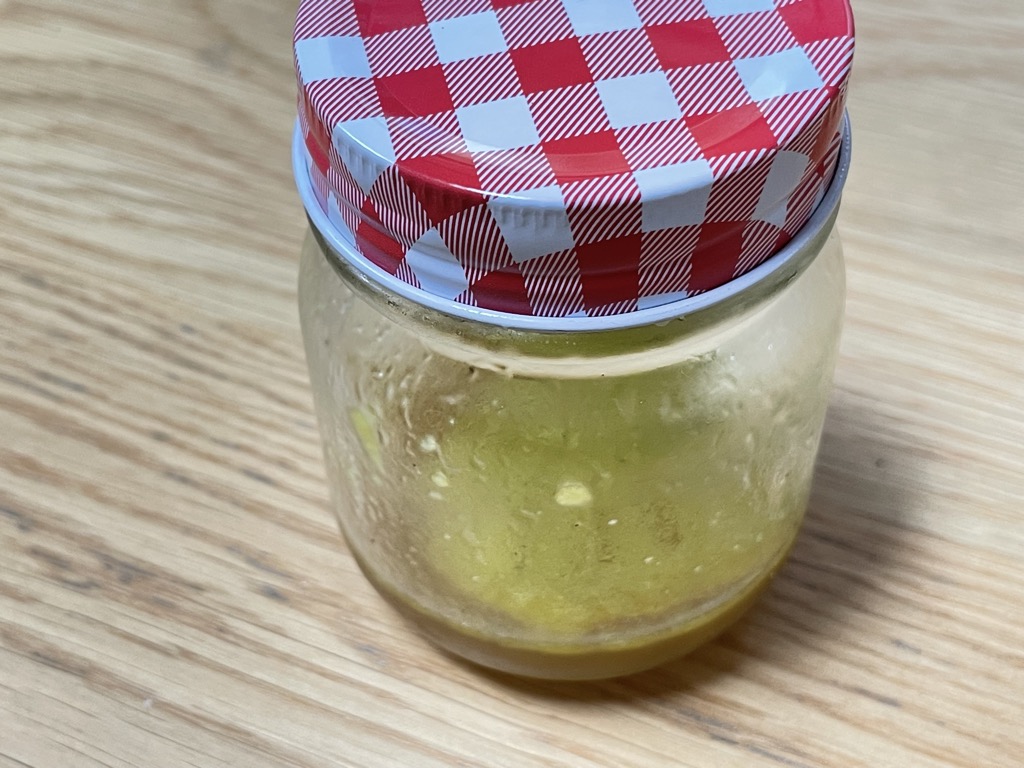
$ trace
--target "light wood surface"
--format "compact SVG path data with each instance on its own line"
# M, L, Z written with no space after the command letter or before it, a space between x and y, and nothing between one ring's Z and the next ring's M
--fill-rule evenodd
M790 562L750 616L710 646L658 670L608 683L565 685L519 682L480 673L433 650L388 609L356 570L329 512L295 309L296 260L305 224L290 178L288 146L294 103L289 34L295 0L0 0L0 766L405 766L791 766L1024 766L1024 8L1018 0L855 0L859 38L851 105L856 155L841 218L850 284L845 338L809 518Z

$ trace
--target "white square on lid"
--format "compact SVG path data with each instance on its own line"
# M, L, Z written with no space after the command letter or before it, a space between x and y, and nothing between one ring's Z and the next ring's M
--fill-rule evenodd
M714 176L708 163L702 159L688 162L636 171L632 174L641 190L642 212L642 228L644 232L652 232L660 230L701 224L706 216L707 205Z
M320 80L345 77L370 77L371 70L365 49L361 38L348 36L326 36L295 41L295 52L303 83L309 83Z
M456 113L469 151L475 152L499 149L511 149L539 143L540 139L531 113L525 97L518 96L507 99L486 102L457 109Z
M382 171L396 161L396 155L385 118L378 116L343 122L336 125L332 134L332 141L338 154L364 193L368 193Z
M488 202L488 207L501 232L514 260L518 264L549 254L564 251L573 247L575 242L564 204L562 192L558 186L550 186L516 193L516 197L497 197ZM543 206L543 212L535 210L539 206Z
M784 227L788 213L788 202L793 190L797 188L807 169L809 161L807 156L799 152L782 151L777 154L772 163L772 167L765 181L761 196L752 218L756 220L769 222L780 228Z
M576 34L580 37L592 34L638 28L644 26L631 0L603 0L599 2L592 0L561 0Z
M760 57L738 59L734 61L734 65L752 99L759 102L776 97L820 88L824 85L816 69L804 51L799 48L791 48L784 51Z
M709 14L713 17L744 14L772 10L776 7L773 0L703 0Z
M599 81L595 83L613 128L617 129L631 126L665 121L681 117L679 105L665 73L659 71Z
M405 260L422 287L430 293L451 300L459 296L470 287L463 267L444 242L436 229L430 229L407 251Z
M508 47L501 30L496 14L492 11L488 11L434 22L429 25L440 62L446 64L466 59L502 52Z

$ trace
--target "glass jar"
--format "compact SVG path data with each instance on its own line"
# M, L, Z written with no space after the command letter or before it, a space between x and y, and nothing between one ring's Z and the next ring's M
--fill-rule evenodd
M778 570L797 534L807 501L840 335L845 285L841 246L833 227L839 195L833 192L790 246L718 297L714 291L660 310L652 323L597 332L549 332L499 326L446 315L393 294L352 268L314 225L302 253L299 296L302 326L334 510L354 557L376 588L441 646L481 664L520 675L568 679L616 676L656 665L710 639L738 617Z
M659 664L711 638L737 618L771 579L795 540L806 506L835 363L844 303L844 262L834 226L849 159L849 130L842 115L853 40L847 0L803 0L799 3L679 4L672 0L502 3L475 12L445 4L356 4L301 0L294 39L301 105L293 148L296 178L311 225L299 272L300 315L334 509L351 551L376 589L441 647L487 667L527 676L577 680L617 676ZM415 56L399 57L400 41L416 41Z

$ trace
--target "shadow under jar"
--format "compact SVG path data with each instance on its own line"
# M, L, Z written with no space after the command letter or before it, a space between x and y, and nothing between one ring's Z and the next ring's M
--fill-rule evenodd
M842 118L844 80L806 122L827 139L782 192L780 224L816 161L820 183L800 225L757 259L733 252L725 282L696 291L684 288L696 253L641 253L639 258L677 259L682 282L674 289L607 306L588 305L586 276L570 289L584 297L581 310L541 315L535 307L557 304L537 289L521 312L510 311L507 296L467 282L473 255L428 250L440 237L402 238L341 183L327 183L339 171L317 157L317 135L329 135L352 183L403 169L384 152L359 157L369 144L314 124L322 110L301 114L294 145L296 174L311 223L300 266L300 316L333 504L352 553L376 588L439 645L477 663L515 674L556 679L608 678L648 668L692 649L724 629L746 609L780 566L796 537L806 505L835 362L844 305L844 267L834 224L849 157L849 130ZM502 196L480 189L488 210L515 247L525 234L540 242L550 239L550 197L537 198L541 213L526 211L514 195L515 216L501 213ZM793 149L776 153L745 168L763 198ZM408 247L397 267L381 253L382 236ZM454 263L469 289L461 295L443 289ZM678 205L689 206L695 193L684 171ZM301 83L304 56L317 63L300 37L296 44ZM586 272L586 249L576 248L575 275ZM714 178L704 196L706 216L721 180ZM436 194L462 194L438 175ZM637 284L637 254L621 255ZM737 222L741 237L761 220ZM424 183L417 165L407 188ZM615 219L605 199L600 214Z

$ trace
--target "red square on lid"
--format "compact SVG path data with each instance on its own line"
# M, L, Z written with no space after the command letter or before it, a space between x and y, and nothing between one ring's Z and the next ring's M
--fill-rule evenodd
M322 174L326 174L330 165L328 156L318 140L315 132L311 129L306 135L305 140L306 147L315 166Z
M602 176L629 173L631 169L612 131L608 130L575 137L543 142L542 147L545 155L559 182L565 183Z
M701 149L704 157L711 158L736 153L777 147L777 139L756 105L750 104L708 115L695 116L686 118L685 122Z
M454 106L441 66L437 65L407 72L381 77L373 78L384 116L401 116L416 117L434 114L452 110Z
M634 300L639 296L639 264L642 241L641 235L637 234L587 245L576 246L576 251L585 305L589 308L596 308L625 301Z
M395 273L404 258L405 250L403 246L388 234L370 200L365 200L360 215L360 222L355 233L357 246L360 252L369 260L391 274Z
M646 31L661 65L666 70L726 61L732 59L712 19L705 18L689 21L685 21L648 27Z
M427 23L427 19L420 0L354 0L355 15L358 21L361 34L365 37L393 31Z
M523 315L532 315L533 311L524 277L515 265L510 266L489 273L474 283L472 288L480 306L489 309Z
M425 210L430 221L436 225L459 212L483 203L485 199L480 192L480 181L470 154L458 152L399 160L398 166L401 177L415 195L421 207Z
M590 82L592 78L579 41L576 37L512 50L510 52L524 92L529 93L560 88Z
M807 2L799 2L781 6L777 11L796 39L802 46L813 42L840 37L848 37L852 35L852 22L847 14L836 12L840 4L830 4Z
M733 279L737 264L743 251L745 222L729 222L719 223L705 222L701 227L699 239L690 259L691 270L687 286L690 294L700 293L717 287Z

